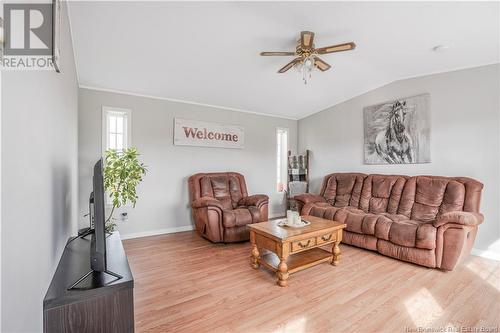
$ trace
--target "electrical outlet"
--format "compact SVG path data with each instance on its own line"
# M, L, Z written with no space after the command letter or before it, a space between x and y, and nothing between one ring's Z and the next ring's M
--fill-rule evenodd
M128 213L126 212L124 212L120 214L121 221L124 222L128 221Z

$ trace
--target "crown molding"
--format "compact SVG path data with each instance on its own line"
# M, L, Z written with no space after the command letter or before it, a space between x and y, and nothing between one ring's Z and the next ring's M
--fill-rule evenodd
M257 115L297 121L298 118L283 116L269 114L258 112L235 108L216 105L184 100L163 97L151 95L142 94L126 91L111 89L85 85L80 84L78 88L97 91L113 93L152 99L163 100L173 102L193 105L213 108L235 112L239 112Z
M421 77L436 75L448 73L465 70L472 69L494 65L499 65L500 62L490 62L484 64L466 67L460 67L449 70L443 71L437 71L429 72L422 74L412 76L402 77L386 83L372 87L361 93L358 93L350 97L344 99L334 104L316 111L307 114L296 119L298 120L302 120L306 118L327 110L355 98L368 93L372 91L386 86L400 81L412 79L423 78Z

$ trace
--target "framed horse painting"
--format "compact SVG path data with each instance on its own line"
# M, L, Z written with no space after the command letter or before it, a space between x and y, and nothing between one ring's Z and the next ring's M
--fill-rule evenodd
M364 158L365 164L397 164L430 163L430 94L422 94L416 96L399 99L363 108L364 114Z

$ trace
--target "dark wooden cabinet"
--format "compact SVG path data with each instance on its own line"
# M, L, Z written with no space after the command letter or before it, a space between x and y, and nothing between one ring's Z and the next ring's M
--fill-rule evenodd
M118 280L114 277L103 273L94 273L78 285L78 289L67 290L69 286L90 270L90 236L83 239L77 239L67 244L43 302L44 332L76 332L80 333L87 332L134 332L133 278L123 246L118 231L106 238L107 252L107 261L108 269L124 277Z

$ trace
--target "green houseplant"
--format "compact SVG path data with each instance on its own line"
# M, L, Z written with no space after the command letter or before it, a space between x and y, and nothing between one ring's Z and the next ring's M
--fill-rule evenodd
M136 148L129 148L120 152L115 150L107 150L106 155L104 169L104 186L105 190L112 200L113 207L106 221L106 232L113 232L116 226L113 215L115 209L130 203L135 207L138 197L136 193L136 186L142 181L142 177L146 174L147 170L145 165L138 160L139 155Z

